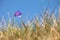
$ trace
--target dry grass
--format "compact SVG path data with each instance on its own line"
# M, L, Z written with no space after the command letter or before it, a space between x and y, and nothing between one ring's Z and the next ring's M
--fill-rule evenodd
M51 23L52 21L51 21L51 18L47 21L44 19L43 25L40 25L40 23L39 22L38 19L35 19L35 21L33 23L32 22L29 22L28 24L24 24L24 22L22 21L22 25L23 25L22 28L21 27L11 26L10 24L8 24L8 28L6 30L3 31L0 31L0 40L60 40L60 26L59 26L59 22L57 20L56 21L54 21L55 19L53 19L53 23ZM44 17L45 18L45 17ZM48 19L48 18L47 19ZM52 24L52 25L51 25ZM43 26L44 25L44 26Z
M23 28L11 27L13 26L8 25L8 26L7 30L3 31L0 31L0 40L60 40L60 31L59 33L60 29L57 27L59 27L58 25L55 29L55 27L51 27L50 25L46 23L45 26L46 27L41 27L37 21L33 24L35 25L34 28L32 24L31 26L32 22L30 25L24 25L26 24L22 23L23 24ZM57 28L59 29L56 29Z

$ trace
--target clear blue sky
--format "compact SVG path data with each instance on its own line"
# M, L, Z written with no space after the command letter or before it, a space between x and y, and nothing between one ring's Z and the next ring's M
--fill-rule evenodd
M21 18L25 20L26 17L26 21L32 19L34 16L42 14L44 10L48 5L51 11L55 8L53 7L58 7L60 3L60 0L0 0L0 20L2 16L5 16L6 19L8 19L8 17L7 13L9 12L10 13L10 17L18 10L20 10L22 13L22 17ZM17 17L16 20L19 20Z

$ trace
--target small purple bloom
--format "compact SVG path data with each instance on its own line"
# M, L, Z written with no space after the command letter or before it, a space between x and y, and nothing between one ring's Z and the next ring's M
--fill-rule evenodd
M19 17L23 14L18 10L19 11L15 12L14 16L17 17Z

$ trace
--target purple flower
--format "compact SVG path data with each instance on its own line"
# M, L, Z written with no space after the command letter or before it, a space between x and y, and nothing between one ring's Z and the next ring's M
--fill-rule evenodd
M21 17L22 13L18 10L19 11L15 12L14 16L17 17Z

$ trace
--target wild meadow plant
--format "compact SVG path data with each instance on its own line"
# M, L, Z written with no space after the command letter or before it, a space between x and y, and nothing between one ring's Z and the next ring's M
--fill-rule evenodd
M15 24L12 25L14 26L10 25L13 23L8 23L7 26L6 30L4 30L2 31L1 29L0 34L0 40L60 40L60 16L57 17L56 17L54 12L53 11L51 17L49 14L48 8L47 11L46 9L42 18L40 18L40 21L38 17L38 16L33 19L26 24L25 24L23 20L21 21L21 25L18 27L13 25L17 25ZM21 14L20 11L18 11L14 14L15 18L16 16L20 17ZM60 10L59 8L58 13L60 15ZM49 16L48 17L48 15L49 15ZM2 27L3 29L3 26ZM21 27L22 27L22 28L21 29Z

